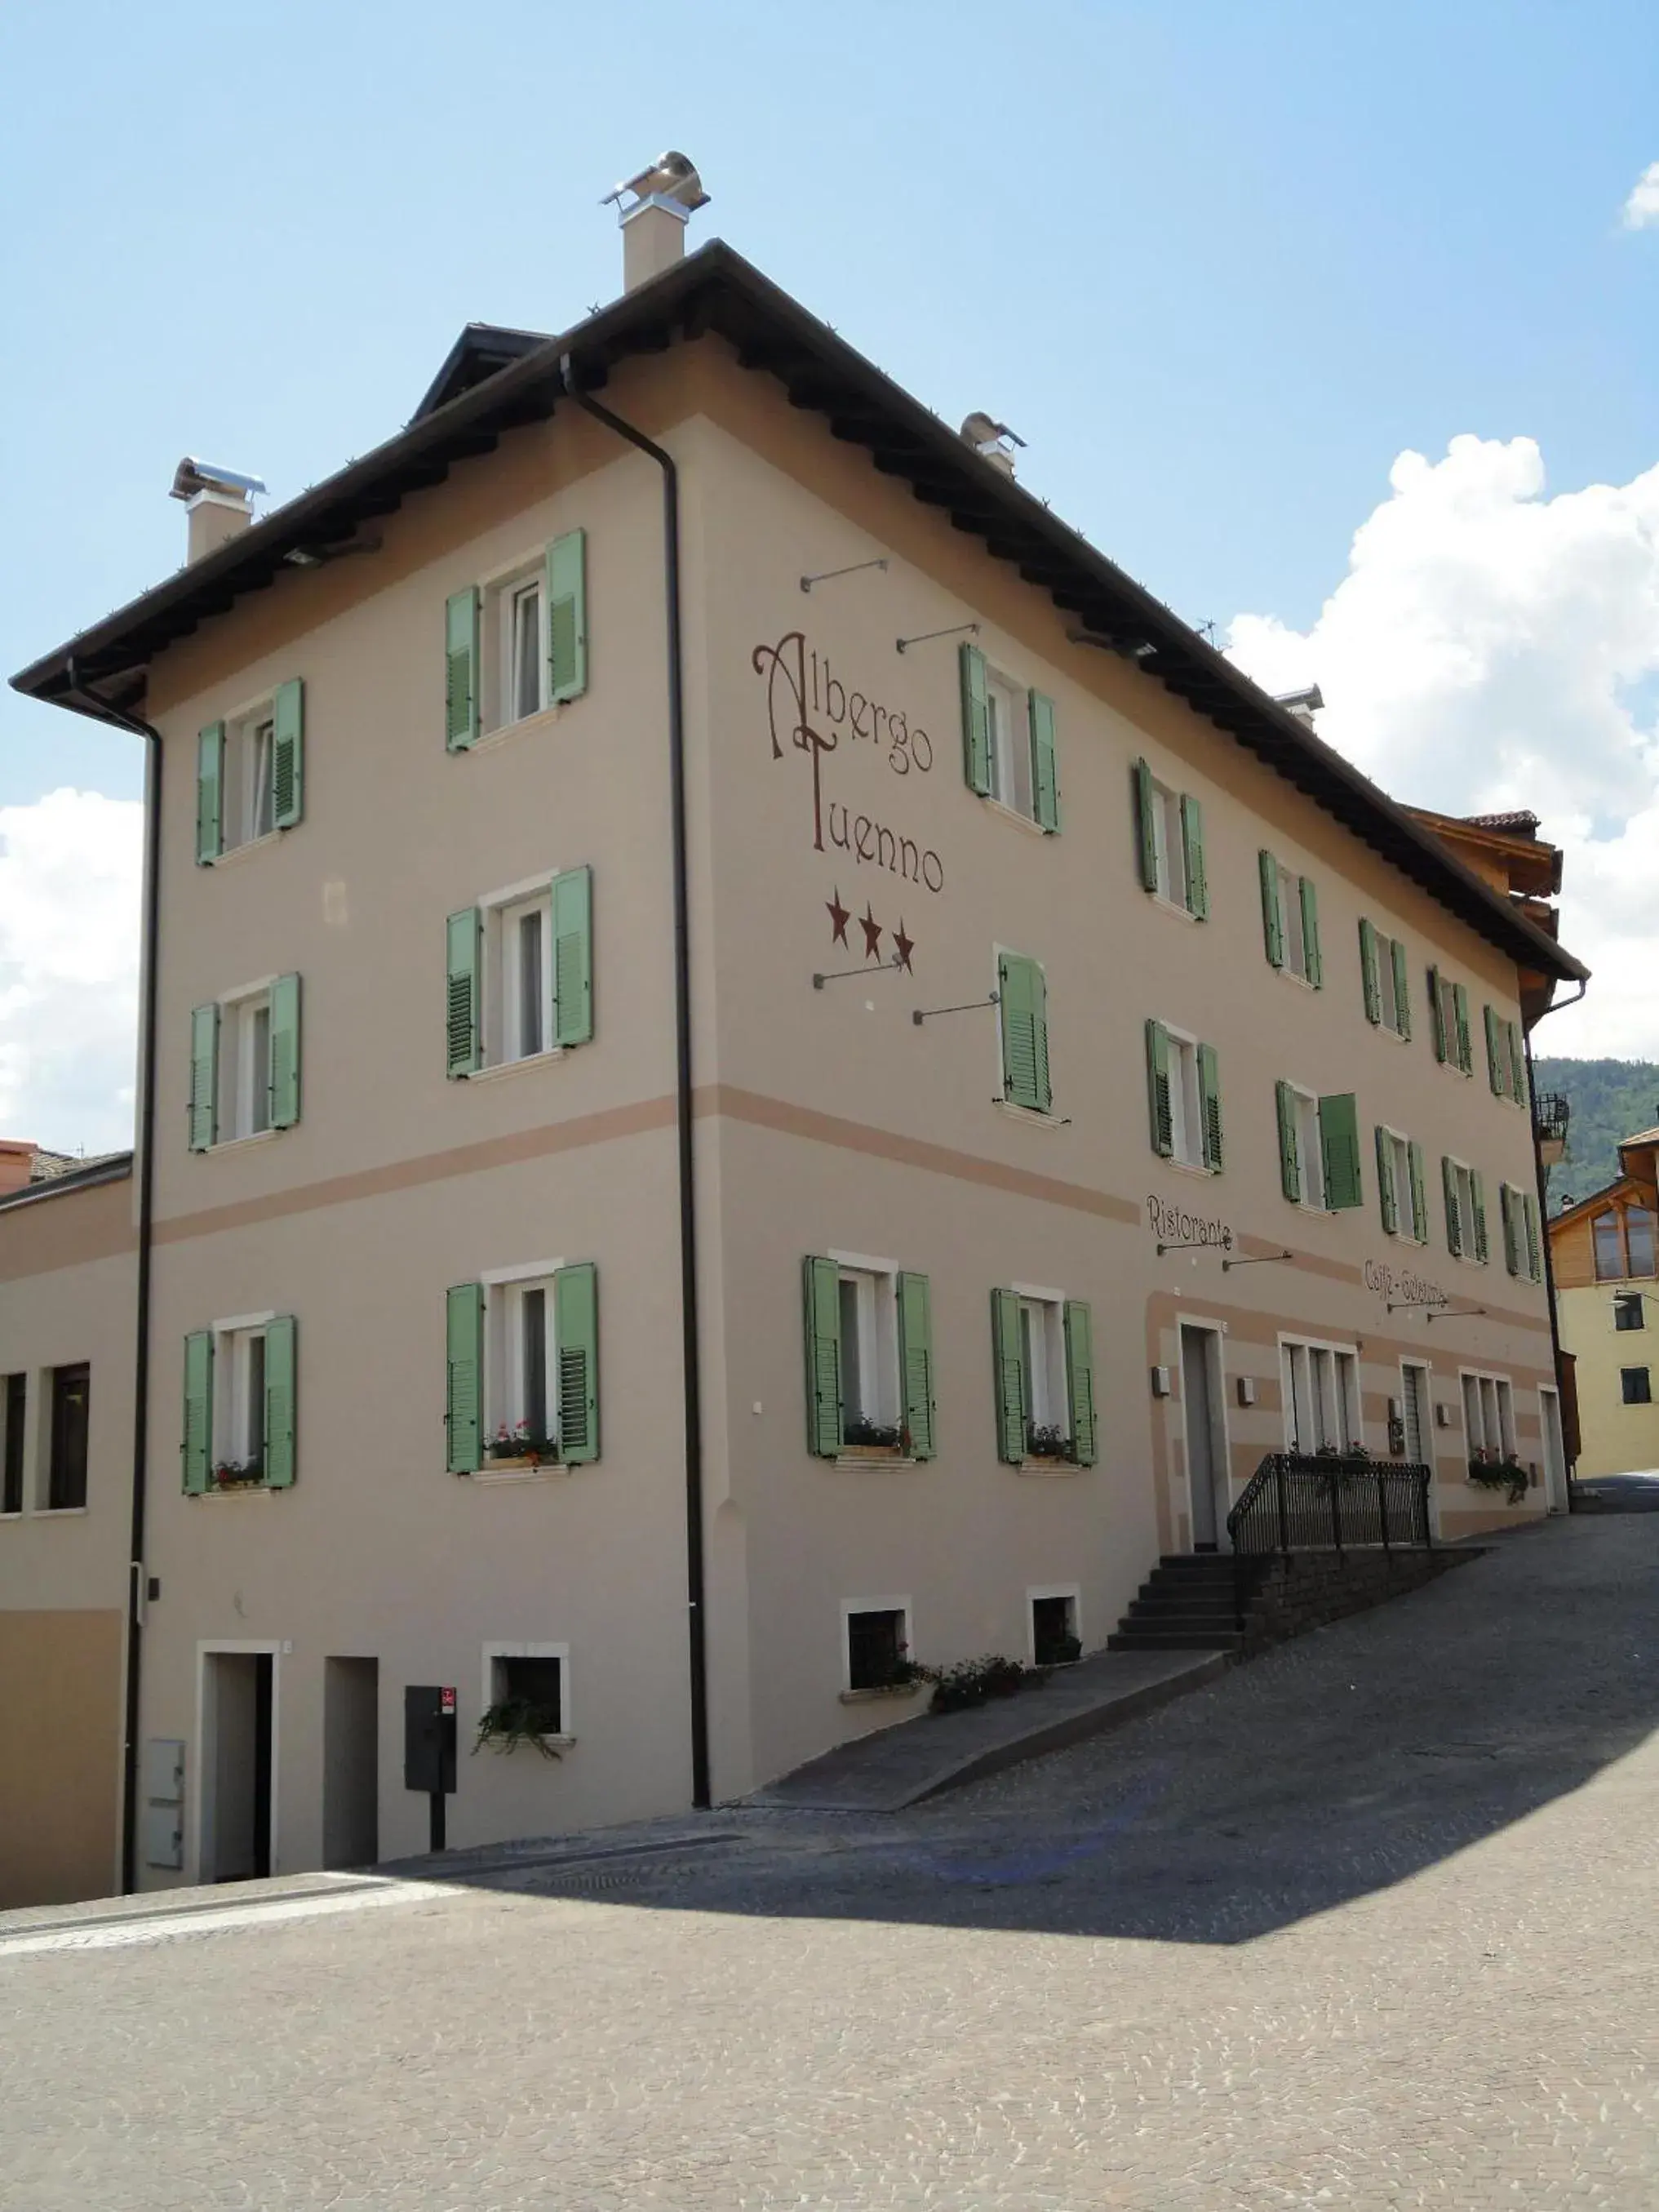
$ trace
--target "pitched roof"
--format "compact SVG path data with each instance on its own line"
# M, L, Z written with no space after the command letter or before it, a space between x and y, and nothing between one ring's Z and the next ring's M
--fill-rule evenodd
M467 385L489 343L465 333L412 422L398 434L13 677L17 690L103 720L142 708L149 660L249 593L271 587L291 562L308 563L351 543L362 528L525 424L545 419L568 401L566 374L582 389L601 389L617 362L713 332L726 339L746 369L775 377L795 405L823 414L837 439L867 450L877 470L900 479L1055 603L1081 641L1121 653L1294 785L1521 967L1559 980L1583 980L1589 972L1364 775L1053 513L728 246L717 240L576 325Z
M130 1150L99 1156L85 1161L73 1162L62 1170L52 1170L14 1191L0 1194L0 1211L39 1203L83 1188L125 1178L132 1173L133 1152Z

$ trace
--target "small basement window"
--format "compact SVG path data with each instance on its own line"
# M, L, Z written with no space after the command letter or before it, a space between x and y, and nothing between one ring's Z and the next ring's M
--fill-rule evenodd
M1077 1628L1077 1595L1069 1592L1032 1596L1031 1601L1031 1643L1034 1663L1040 1667L1071 1663L1081 1657L1081 1644Z
M556 1736L564 1733L564 1660L557 1656L497 1656L492 1660L491 1675L492 1706L513 1705L528 1707L534 1734Z
M903 1607L849 1612L845 1618L848 1687L854 1691L895 1686L909 1679L907 1613Z

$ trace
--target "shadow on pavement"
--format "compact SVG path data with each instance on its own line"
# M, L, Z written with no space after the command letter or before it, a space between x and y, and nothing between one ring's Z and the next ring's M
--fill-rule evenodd
M1502 1540L1462 1571L1370 1613L1304 1638L1119 1729L898 1814L842 1816L731 1808L596 1835L404 1863L398 1873L527 1894L702 1913L949 1925L1212 1945L1243 1942L1405 1880L1578 1789L1645 1741L1659 1722L1659 1523L1575 1516Z

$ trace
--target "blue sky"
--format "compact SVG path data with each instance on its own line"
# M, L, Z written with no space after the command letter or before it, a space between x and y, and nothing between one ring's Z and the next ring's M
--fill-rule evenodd
M1404 797L1472 805L1537 781L1565 820L1579 699L1565 683L1547 726L1482 769L1488 726L1471 708L1454 742L1417 692L1360 726L1352 672L1380 665L1375 599L1364 652L1321 617L1369 516L1392 530L1477 501L1492 526L1463 556L1484 605L1490 544L1537 524L1540 545L1582 537L1583 487L1627 488L1597 527L1655 564L1628 592L1659 605L1659 520L1639 482L1659 459L1659 229L1621 225L1620 206L1659 150L1659 28L1650 0L1030 0L1020 9L959 0L842 0L832 9L720 0L651 13L531 0L379 0L15 3L0 9L0 296L5 303L0 659L7 674L166 574L181 556L185 521L167 486L186 451L261 474L280 501L395 431L466 319L562 328L617 290L620 247L602 192L667 144L691 153L714 197L693 234L722 235L949 420L988 407L1029 441L1021 478L1191 621L1214 620L1255 671L1352 678L1325 731ZM137 743L0 692L0 807L26 808L66 784L122 799L138 791ZM1659 793L1650 755L1659 618L1642 617L1640 641L1601 637L1593 707L1609 713L1607 774L1583 796L1582 836L1607 840ZM1534 692L1525 631L1559 615L1510 577L1505 664L1485 698L1491 726ZM1612 884L1641 872L1630 843L1584 865L1633 976L1649 922ZM1456 436L1485 442L1402 502L1389 471L1408 449L1439 465ZM1650 1008L1584 1040L1659 1053L1659 987ZM1408 564L1422 619L1437 623L1431 530ZM1512 441L1534 441L1544 475L1522 483ZM1577 665L1583 634L1560 632L1556 662Z

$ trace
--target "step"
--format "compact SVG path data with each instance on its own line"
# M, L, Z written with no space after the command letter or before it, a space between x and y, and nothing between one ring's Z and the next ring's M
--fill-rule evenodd
M1150 1626L1169 1626L1174 1623L1234 1626L1238 1608L1230 1600L1212 1601L1173 1599L1138 1600L1133 1602L1124 1620L1128 1624L1141 1623Z

